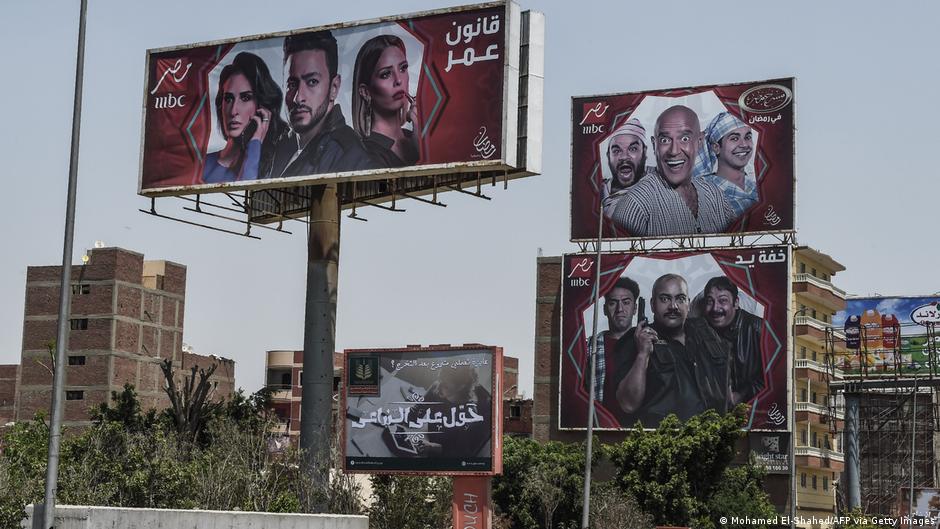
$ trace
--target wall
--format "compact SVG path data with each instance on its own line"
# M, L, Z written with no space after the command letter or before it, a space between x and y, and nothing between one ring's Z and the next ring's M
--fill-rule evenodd
M368 529L368 520L367 516L302 514L283 514L219 511L140 509L58 505L56 509L56 517L55 526L59 529L110 529L118 527L144 529L197 527L201 529L244 529L264 527L271 527L279 529ZM27 529L32 527L32 506L27 506L30 516L21 527Z

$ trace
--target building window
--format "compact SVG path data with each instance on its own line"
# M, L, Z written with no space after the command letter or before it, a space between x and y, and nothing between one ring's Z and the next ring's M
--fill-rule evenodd
M73 366L80 366L86 364L86 357L83 355L74 355L68 357L68 365Z
M291 373L282 373L281 378L281 383L279 383L283 386L290 386L291 384Z
M816 319L817 317L817 313L816 309L811 309L811 314L812 318Z
M812 353L812 359L813 361L817 361L817 351L813 350Z
M803 359L807 358L807 350L805 346L801 346L800 348L801 356Z
M69 401L80 400L84 400L84 392L79 390L74 390L70 391L66 391L66 400Z
M832 449L830 441L828 434L824 434L824 446L827 450L831 450Z
M828 477L826 477L824 476L822 480L823 491L828 491Z
M811 402L815 404L817 403L817 394L816 392L812 392L812 400Z
M814 431L812 433L812 446L817 448L819 447L818 438L818 432Z
M806 273L806 267L805 263L800 263L799 268L799 273L804 274Z
M86 284L79 284L77 285L72 285L71 290L72 288L72 294L77 296L78 295L86 295L90 293L90 285Z
M802 445L806 446L808 443L808 434L807 430L803 430L802 429L801 434Z
M800 402L806 402L807 400L807 391L805 388L800 390Z
M298 374L298 381L297 385L298 387L302 387L303 373L302 369Z
M87 330L88 326L88 318L81 318L79 319L70 319L70 330Z
M812 488L815 490L817 490L817 476L813 475L815 476L812 476Z
M811 271L811 275L815 277L816 275L817 277L817 270L816 268L812 268Z
M805 473L801 473L800 483L802 488L806 488L806 482L807 482Z
M509 408L509 417L512 419L517 419L521 418L521 406L513 404Z

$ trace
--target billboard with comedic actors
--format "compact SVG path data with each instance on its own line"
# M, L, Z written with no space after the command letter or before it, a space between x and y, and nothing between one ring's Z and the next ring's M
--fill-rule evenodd
M345 469L351 472L412 472L442 474L466 474L489 475L501 472L500 376L502 369L502 348L479 345L468 346L365 350L347 350L345 357L345 375L342 407L345 411L343 435Z
M837 313L832 319L836 334L836 365L850 375L863 373L867 376L906 374L910 375L936 373L940 365L938 350L940 343L937 333L937 325L940 321L940 295L927 296L887 297L857 297L846 299L846 309Z
M577 97L572 100L572 134L571 239L578 240L597 239L598 215L603 215L603 238L652 238L793 231L794 227L794 143L793 78L739 84L695 87L609 95Z
M788 430L786 345L789 290L789 250L786 246L645 254L613 253L602 255L595 381L595 427L606 429L632 428L638 421L646 428L655 428L670 413L684 421L709 409L724 413L743 403L748 406L747 430ZM590 382L589 349L592 343L593 291L595 255L575 254L564 256L560 374L559 423L561 430L586 428Z
M148 51L139 192L147 196L306 184L332 180L388 178L407 173L494 169L515 165L519 40L519 8L507 1L361 23L350 23L194 45Z

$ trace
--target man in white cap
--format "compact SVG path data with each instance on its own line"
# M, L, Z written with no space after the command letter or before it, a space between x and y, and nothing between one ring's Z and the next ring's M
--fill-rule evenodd
M735 218L740 217L759 200L757 185L754 175L746 173L746 168L752 158L754 147L752 129L730 112L721 112L713 118L704 131L704 139L697 158L694 173L717 186L722 192L734 211Z
M607 159L611 174L611 178L605 179L601 194L605 215L609 217L615 208L619 200L625 196L629 187L635 184L646 173L646 146L643 139L646 133L645 128L637 118L631 118L614 131L609 140L607 151Z

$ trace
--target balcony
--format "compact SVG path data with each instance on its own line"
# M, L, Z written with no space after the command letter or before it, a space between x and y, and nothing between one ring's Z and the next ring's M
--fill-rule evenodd
M823 448L804 446L797 446L795 449L795 459L797 467L805 467L829 470L840 472L844 470L844 455L840 452L833 450Z
M271 395L272 401L278 402L279 401L290 401L292 396L292 388L290 385L272 384L265 386L271 390Z
M795 274L793 285L793 291L794 293L805 297L835 311L842 310L845 308L845 301L846 293L842 290L836 287L830 282L806 273Z
M267 351L267 369L276 368L284 368L291 369L294 365L294 351Z
M820 373L821 374L827 376L831 376L837 379L840 379L844 377L843 371L837 367L830 373L829 368L823 363L809 359L795 359L795 365L796 369L805 369ZM811 378L815 381L825 382L823 378L801 377L798 373L797 378Z
M826 337L826 330L832 326L830 324L809 316L799 315L794 318L794 335L808 340L825 347ZM848 350L845 347L845 337L843 332L837 328L833 328L833 336L836 352L844 352Z

